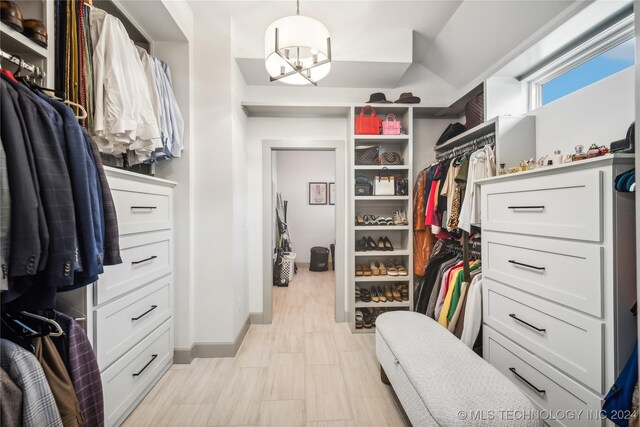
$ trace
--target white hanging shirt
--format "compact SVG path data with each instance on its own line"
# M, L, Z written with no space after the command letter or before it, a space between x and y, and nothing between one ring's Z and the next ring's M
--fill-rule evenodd
M138 160L143 161L149 157L154 148L161 147L160 134L151 101L144 68L133 43L130 39L122 23L116 18L93 6L91 10L91 35L94 53L93 59L95 102L94 130L99 147L102 152L116 155L125 153L127 149L135 151Z
M464 197L460 211L458 228L465 231L470 232L471 225L479 225L481 221L480 192L475 184L477 180L491 177L496 175L496 163L494 151L488 144L485 147L472 153L469 159L469 168L467 182Z

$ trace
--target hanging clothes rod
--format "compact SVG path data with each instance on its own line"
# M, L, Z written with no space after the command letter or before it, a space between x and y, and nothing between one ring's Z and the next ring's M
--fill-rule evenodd
M495 145L495 133L490 133L490 134L477 138L462 145L436 155L436 158L438 161L451 158L456 157L463 154L474 151L483 147L487 145Z
M41 68L35 65L29 63L23 60L19 57L6 52L0 49L0 57L7 60L12 63L19 66L20 68L31 72L35 77L40 78L46 78L46 73Z

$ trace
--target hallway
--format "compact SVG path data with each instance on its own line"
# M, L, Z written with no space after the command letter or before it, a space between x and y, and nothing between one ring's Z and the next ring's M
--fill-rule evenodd
M305 426L310 427L331 426L405 426L404 422L395 404L390 387L381 383L378 363L375 354L375 334L351 334L347 323L337 324L333 319L335 285L333 271L319 273L301 268L289 287L273 288L274 312L273 325L251 325L236 358L196 359L189 365L173 365L126 421L125 426Z

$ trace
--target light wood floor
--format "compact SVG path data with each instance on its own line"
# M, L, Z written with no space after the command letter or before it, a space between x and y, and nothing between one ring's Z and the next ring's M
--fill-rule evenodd
M173 365L126 421L124 426L303 426L310 427L405 426L389 387L381 383L375 351L374 334L351 334L346 323L338 324L333 321L334 301L334 276L332 271L320 273L301 269L289 287L273 288L274 310L273 325L251 325L236 358L196 359L189 365Z

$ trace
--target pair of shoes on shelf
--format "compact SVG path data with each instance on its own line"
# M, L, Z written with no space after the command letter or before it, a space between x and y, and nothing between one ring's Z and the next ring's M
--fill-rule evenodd
M386 267L383 262L382 262L375 260L370 260L369 265L369 269L370 269L373 276L387 275L387 271Z
M368 276L372 276L372 272L368 265L357 264L359 265L356 265L356 277Z
M395 211L393 215L393 224L399 226L404 225L408 225L408 219L406 213L406 211L402 210L404 211Z
M394 248L390 240L386 237L379 237L376 244L376 242L374 239L369 236L364 236L356 242L355 249L356 252L375 251L393 251Z
M355 224L358 226L364 226L387 225L394 225L394 221L392 217L388 217L372 215L363 215L359 213L355 217Z
M364 318L364 313L363 311L358 309L357 311L356 309L355 320L355 325L356 329L361 329L363 328Z
M406 268L398 260L394 259L390 259L385 262L386 269L389 276L408 276L408 272Z

